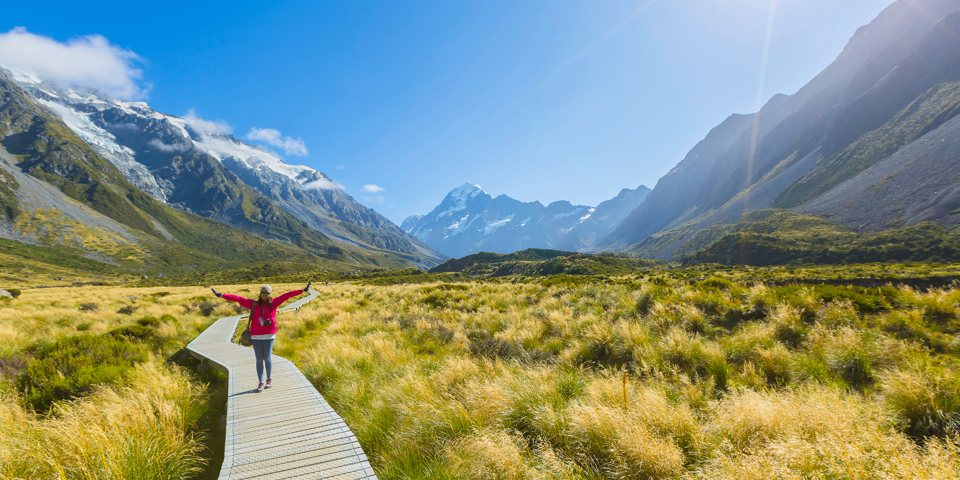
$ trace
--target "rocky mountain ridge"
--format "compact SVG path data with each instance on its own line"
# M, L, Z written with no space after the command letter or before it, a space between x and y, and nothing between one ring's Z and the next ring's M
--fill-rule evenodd
M597 245L598 250L630 251L649 258L676 260L709 244L719 226L735 224L745 213L770 208L788 208L815 214L834 215L841 223L871 215L870 228L889 228L931 220L948 227L957 223L949 212L959 207L936 181L901 175L898 188L922 192L927 188L939 188L935 208L922 208L926 215L902 215L908 211L920 211L889 197L889 208L877 210L877 202L852 203L848 190L855 184L847 183L938 128L944 128L957 112L949 91L951 82L960 81L960 34L960 0L897 0L868 25L859 29L835 61L793 96L775 96L757 115L733 115L716 128L661 180L643 203ZM957 165L955 148L946 140L923 150L939 165ZM899 173L891 169L899 162L884 163L887 176ZM875 185L883 193L882 177ZM906 184L906 178L913 178L917 183Z
M642 202L649 189L643 186L633 189L623 189L618 196L595 207L572 204L566 201L558 201L545 206L539 202L521 202L505 195L492 197L479 186L468 182L452 190L433 211L426 215L411 215L400 226L435 249L451 257L459 257L483 251L498 253L509 253L530 248L567 249L574 251L586 251L592 248L595 240L609 232L634 208Z
M40 104L61 118L69 127L109 161L118 167L131 182L158 200L174 207L252 231L247 216L251 209L244 202L262 205L290 215L337 242L365 249L391 251L409 260L410 265L428 268L446 259L373 210L362 205L345 192L325 174L305 166L289 165L271 151L246 143L230 134L224 126L191 116L178 117L157 112L144 102L123 102L99 91L74 87L65 88L32 76L14 73L13 78Z

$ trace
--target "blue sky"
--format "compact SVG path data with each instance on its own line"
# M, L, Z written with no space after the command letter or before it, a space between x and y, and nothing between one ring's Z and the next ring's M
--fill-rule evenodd
M436 1L210 2L17 2L4 6L0 34L18 27L58 42L99 34L114 48L136 54L129 64L141 74L131 80L156 110L228 123L239 137L254 128L275 130L295 145L301 140L306 150L277 148L290 163L308 165L330 175L357 199L398 223L411 213L428 213L454 187L471 180L489 192L546 204L560 199L591 206L616 195L623 187L654 186L706 133L732 113L749 113L775 93L794 93L839 54L857 27L873 19L892 0L744 0L576 1L550 0L450 2ZM759 89L771 7L774 11L764 85Z

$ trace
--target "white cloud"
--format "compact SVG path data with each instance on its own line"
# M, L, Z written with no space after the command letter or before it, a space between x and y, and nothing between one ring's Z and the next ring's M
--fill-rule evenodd
M183 117L187 124L199 133L208 135L225 134L229 134L232 132L232 128L223 120L215 120L211 121L200 118L196 113L194 109L190 109L184 117Z
M343 187L329 178L321 178L314 181L303 184L302 187L306 190L343 190Z
M338 165L337 164L336 169L340 170L344 170L345 168L345 166L343 165Z
M369 204L374 203L381 204L384 202L385 198L382 196L362 196L361 199L365 202Z
M135 53L112 44L101 35L91 35L75 38L62 43L50 38L30 33L23 27L17 27L0 35L0 65L21 70L27 74L34 74L44 79L66 84L98 87L119 98L126 100L146 98L149 88L141 87L142 71L134 66L143 61Z
M371 193L377 193L385 191L385 189L374 184L368 184L363 186L363 191Z
M150 146L158 150L169 153L178 153L182 152L186 150L186 146L181 144L164 144L161 140L157 139L153 139L147 144Z
M266 128L262 129L256 127L252 127L245 137L248 140L261 142L274 147L282 149L288 155L306 156L308 151L302 139L294 139L288 136L282 136L278 130Z

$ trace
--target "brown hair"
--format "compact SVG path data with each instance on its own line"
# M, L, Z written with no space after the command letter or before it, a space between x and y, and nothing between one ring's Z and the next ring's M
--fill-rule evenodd
M263 305L265 304L264 300L262 296L262 294L265 292L261 292L261 294L257 296L256 303L262 306ZM271 300L270 301L267 305L272 304L272 295L271 293L267 293L267 300Z

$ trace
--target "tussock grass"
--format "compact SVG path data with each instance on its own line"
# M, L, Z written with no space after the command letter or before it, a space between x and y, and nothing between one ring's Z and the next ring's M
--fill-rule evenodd
M707 277L691 270L618 278L563 278L554 282L531 281L377 286L345 285L320 286L321 298L281 318L275 353L293 359L357 435L381 479L466 479L827 478L960 478L960 341L960 290L954 288L802 286L761 283L766 270L713 270ZM134 467L159 478L186 478L200 466L197 435L191 433L205 395L182 371L157 366L154 360L135 364L119 381L74 400L57 402L46 417L27 410L12 380L57 339L83 335L141 344L158 353L174 351L216 318L237 313L230 304L215 300L201 287L125 288L87 287L70 291L26 290L18 300L0 305L0 359L3 430L0 449L9 476L57 477L57 464L72 478L123 477ZM148 459L151 464L102 460L87 446L43 446L37 434L53 427L105 444L99 433L127 421L136 432L141 419L168 424L159 440L127 441L127 450L110 450L110 458ZM162 387L145 385L142 373L177 380ZM218 289L251 297L256 287L237 286ZM123 306L137 307L132 315L114 314ZM98 309L80 309L85 302L98 304ZM274 285L278 291L303 285Z
M958 355L951 331L960 297L956 289L775 287L720 277L691 282L660 275L652 279L570 283L469 283L453 288L444 285L336 286L321 290L321 298L283 319L277 350L294 359L355 432L381 478L570 479L669 478L960 478L957 422L960 376L952 367Z
M40 416L22 407L18 399L8 393L0 398L0 471L5 478L45 478L84 479L126 478L177 479L190 478L201 470L203 461L199 454L201 438L189 431L205 410L205 388L192 382L186 373L152 363L140 364L129 377L128 384L123 387L101 387L83 399L57 404L51 416Z
M212 405L207 401L212 389L181 367L163 361L181 357L176 353L218 317L236 314L231 303L214 298L206 287L137 288L88 286L68 288L26 289L16 301L0 302L0 478L39 478L97 479L158 478L175 479L196 478L207 462L206 432L200 429L220 413L210 414L210 408L221 409L223 404ZM256 287L242 286L222 290L249 296ZM304 322L305 328L315 328L318 323ZM131 309L133 314L116 313L123 308ZM303 287L277 284L278 289Z

